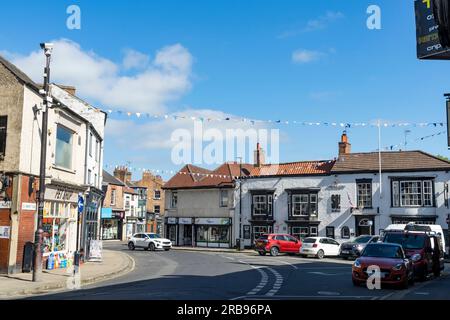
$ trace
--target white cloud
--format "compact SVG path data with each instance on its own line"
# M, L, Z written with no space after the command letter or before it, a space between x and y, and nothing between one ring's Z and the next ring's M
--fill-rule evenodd
M142 53L132 50L126 52L121 65L100 56L94 52L84 50L75 42L65 39L53 41L55 46L53 52L51 70L51 80L56 83L75 86L79 95L84 98L93 100L101 104L103 108L119 109L129 111L156 113L163 112L167 109L168 102L178 99L191 89L191 76L193 59L190 53L186 48L179 44L164 47L157 52L154 60ZM9 59L37 82L42 82L42 75L44 63L44 55L39 50L24 56L8 53ZM131 75L122 75L121 70L139 70Z
M141 70L147 68L150 62L150 57L147 55L138 51L131 49L129 49L125 51L125 55L122 63L125 70L129 70L136 69Z
M302 49L298 49L292 53L292 61L295 63L301 64L308 63L319 60L319 59L325 55L324 53L317 51Z
M300 35L300 34L320 30L325 29L332 23L340 19L344 18L344 14L338 11L334 12L332 11L328 11L324 14L314 19L309 20L304 26L285 31L278 36L280 39L292 37Z

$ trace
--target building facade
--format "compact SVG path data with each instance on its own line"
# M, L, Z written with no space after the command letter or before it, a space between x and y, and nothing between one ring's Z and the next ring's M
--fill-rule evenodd
M126 227L124 201L124 192L125 184L103 169L103 184L102 188L104 195L101 214L101 240L125 240L124 227L125 225Z
M156 233L163 234L164 225L165 203L165 192L163 188L164 184L163 179L159 176L154 176L151 172L147 171L143 173L142 177L139 181L135 181L133 184L141 188L145 188L147 193L146 200L146 231Z
M15 273L22 269L24 248L27 242L34 242L34 233L36 229L37 212L36 193L39 188L38 181L41 143L40 136L42 98L39 93L39 87L21 71L4 59L0 57L0 167L2 184L3 204L0 213L2 236L0 240L0 269L4 272ZM51 89L54 104L48 111L48 138L46 166L47 172L43 224L43 242L44 265L50 256L61 266L68 264L77 248L77 228L81 221L78 215L78 201L80 197L85 197L88 187L85 183L86 161L85 157L88 129L91 124L90 120L81 114L89 108L101 114L97 109L87 105L77 106L72 102L76 99L70 92L52 84ZM103 113L103 126L107 118Z
M236 163L226 163L215 170L211 171L191 165L187 165L165 184L166 196L166 219L165 236L178 246L209 247L218 247L229 248L234 246L236 242L235 226L236 222L235 215L235 203L233 195L236 185L233 177L239 176L241 166Z

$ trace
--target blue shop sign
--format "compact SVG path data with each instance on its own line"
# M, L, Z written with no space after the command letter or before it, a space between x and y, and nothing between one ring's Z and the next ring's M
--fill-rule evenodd
M101 213L101 218L111 219L113 216L112 212L112 208L102 208Z

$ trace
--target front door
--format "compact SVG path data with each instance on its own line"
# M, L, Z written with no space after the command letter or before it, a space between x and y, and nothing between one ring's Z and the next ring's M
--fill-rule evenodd
M184 225L184 245L189 246L193 245L192 244L192 225Z
M374 217L368 217L360 216L362 217L357 216L355 220L356 230L356 236L365 235L374 235L375 233L375 224Z

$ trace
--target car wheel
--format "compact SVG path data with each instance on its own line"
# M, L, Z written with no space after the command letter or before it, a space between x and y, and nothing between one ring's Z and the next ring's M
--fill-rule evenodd
M301 254L302 259L303 258L307 258L307 255L303 254Z
M432 273L435 275L433 276L437 278L441 276L441 272L439 268L438 270L436 270Z
M279 253L279 249L276 247L272 247L270 250L270 255L273 256L277 256Z
M155 245L152 243L150 243L149 246L150 251L155 251Z
M353 285L359 287L360 286L360 282L353 279L352 280Z
M423 282L427 280L427 271L426 273L427 268L425 267L421 269L418 274L417 277L419 281Z
M129 242L128 245L129 250L135 250L135 246L133 242Z
M317 256L318 259L323 259L324 257L324 252L322 249L318 251L316 256Z
M342 258L343 260L347 260L350 259L346 256L343 256Z
M163 250L168 251L171 249L167 248Z
M150 249L147 247L143 249L146 251L148 251Z
M412 272L409 279L409 283L412 287L415 283L415 276L413 272Z
M266 254L266 252L260 251L258 251L259 255L261 256L265 256Z
M403 289L408 289L409 285L409 279L407 278L402 284L401 282L400 288Z

